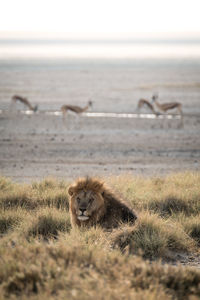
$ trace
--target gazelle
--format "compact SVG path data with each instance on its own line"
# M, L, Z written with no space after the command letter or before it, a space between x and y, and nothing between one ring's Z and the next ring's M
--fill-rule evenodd
M154 114L158 115L159 113L155 111L154 107L153 106L148 100L144 99L141 99L138 101L137 110L140 110L143 106L147 106Z
M162 104L157 101L158 97L158 95L154 94L152 97L152 102L155 103L155 104L159 110L165 113L169 112L168 111L168 110L177 109L177 111L180 115L181 119L181 126L183 126L183 121L182 104L178 102L176 102L162 103Z
M22 103L26 106L31 110L35 112L37 111L38 107L37 105L33 107L30 102L29 102L27 98L22 97L18 95L14 95L12 98L12 102L15 103L18 101Z
M65 117L67 112L70 111L74 112L75 114L79 115L84 112L88 110L91 106L92 108L92 101L88 101L88 104L84 107L83 108L78 106L72 105L63 105L61 108L61 109L63 116L63 121Z
M175 109L175 107L181 116L182 116L182 104L178 102L176 102L162 103L162 104L157 101L158 97L158 95L153 95L152 98L152 102L156 104L157 108L163 112L167 112L168 110Z

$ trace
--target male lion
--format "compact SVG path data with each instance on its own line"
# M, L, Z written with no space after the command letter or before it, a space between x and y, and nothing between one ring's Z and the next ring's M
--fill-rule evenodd
M123 222L127 223L129 222L133 224L137 218L136 214L124 203L105 186L104 183L97 179L88 177L77 180L74 184L69 187L68 192L70 196L69 207L72 227L79 226L77 227L85 226L89 227L95 225L99 225L105 228L113 228L119 226Z

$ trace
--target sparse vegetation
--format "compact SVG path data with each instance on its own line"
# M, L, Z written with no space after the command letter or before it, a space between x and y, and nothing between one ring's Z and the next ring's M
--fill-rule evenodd
M186 257L199 255L200 237L200 173L187 173L148 179L126 176L107 178L106 182L116 190L137 210L139 217L135 226L124 225L119 229L107 232L98 227L96 228L76 230L71 228L69 217L67 188L70 183L48 178L39 183L33 183L29 185L19 185L4 177L0 177L0 299L65 299L153 299L199 299L200 293L200 269L180 266L167 266L159 261L175 261L179 252Z

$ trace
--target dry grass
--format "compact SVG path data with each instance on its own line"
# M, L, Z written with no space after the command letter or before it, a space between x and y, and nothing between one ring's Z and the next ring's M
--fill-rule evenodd
M0 211L0 234L4 234L8 232L10 230L15 230L17 225L19 224L21 220L22 220L21 215L19 210L15 211L11 211L13 210L9 211Z
M67 189L68 183L60 182L54 179L48 178L44 180L40 183L32 183L32 185L20 185L12 183L12 185L8 179L7 181L3 176L0 180L0 186L4 187L0 191L0 207L3 209L16 208L20 207L28 210L43 207L53 207L65 209L68 209L68 200Z
M183 227L185 232L198 243L199 247L200 245L200 214L193 216L187 217L183 214L179 214L181 215L174 215L174 218L178 219L179 223L181 223Z
M27 233L26 234L27 238L32 237L40 237L40 236L46 239L51 238L55 238L57 237L59 232L69 232L71 228L69 214L64 211L59 210L54 208L50 209L46 208L47 209L40 209L40 211L32 218L31 223L29 219L30 224L27 229Z
M142 253L143 257L148 258L154 259L159 257L162 258L168 258L172 255L172 251L177 252L177 251L184 252L190 252L195 249L195 243L193 239L185 232L180 224L168 220L164 220L160 218L155 214L150 214L147 212L143 212L139 214L139 219L136 226L134 228L130 227L122 227L121 231L117 230L113 235L113 245L119 247L123 252L125 248L128 252L133 254L138 253Z
M39 183L28 185L15 184L5 177L0 177L0 299L74 299L159 299L199 299L200 293L200 270L196 268L163 265L155 259L161 260L172 259L175 254L182 253L193 255L199 251L200 241L200 173L189 173L176 174L162 178L154 178L148 179L125 176L109 178L105 180L118 191L138 212L139 218L137 224L133 227L127 225L110 232L106 232L99 228L76 230L71 229L68 210L67 182L62 182L48 178ZM150 263L147 258L154 262Z
M164 295L170 299L172 297L183 299L191 294L198 295L198 283L200 279L200 273L194 270L187 268L183 271L181 267L165 267L159 263L155 263L151 264L138 257L122 256L116 251L107 251L100 246L87 244L82 237L81 248L75 239L68 245L64 238L56 243L45 244L33 243L16 245L6 256L6 261L1 263L0 276L0 280L2 283L2 293L20 297L24 295L31 297L35 294L40 295L59 297L64 295L70 298L73 296L77 299L89 299L95 297L98 299L129 299L135 295L137 299L144 299L143 295L158 295L161 290L164 300Z
M143 209L147 209L159 214L162 216L169 216L175 213L180 213L182 212L186 215L195 215L200 213L200 173L195 173L187 172L174 175L167 176L164 178L153 178L145 179L141 177L133 178L130 176L120 176L116 178L112 178L109 180L113 187L121 193L125 198L129 200L132 205L140 210Z

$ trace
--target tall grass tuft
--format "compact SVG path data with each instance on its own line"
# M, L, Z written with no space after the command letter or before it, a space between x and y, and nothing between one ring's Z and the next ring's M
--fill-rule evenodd
M158 216L154 214L150 214L146 212L142 212L139 216L139 219L137 224L134 228L130 227L124 227L120 232L114 233L112 238L114 247L119 247L123 251L128 248L128 252L135 254L142 253L143 257L148 258L153 258L160 257L167 258L172 251L182 251L189 252L194 249L195 245L194 241L186 234L179 225L162 219Z
M33 183L31 186L27 185L21 185L13 184L11 189L5 189L0 190L0 208L4 209L15 208L20 207L29 210L35 209L41 207L53 207L60 208L68 210L69 205L68 203L67 184L62 181L60 182L53 179L47 179L40 183Z
M191 205L190 205L189 201L185 201L184 199L178 198L177 197L173 195L170 195L163 199L155 199L154 201L150 201L148 206L150 210L154 210L153 211L158 213L163 216L167 215L171 215L175 213L178 213L183 212L187 215L191 215L190 214L195 212L195 207Z
M4 234L8 232L10 230L14 230L19 224L21 220L22 219L19 211L0 211L0 234Z
M8 190L12 189L13 185L11 180L5 177L1 176L0 177L0 191L4 191L4 192Z
M200 247L200 214L198 215L187 217L186 218L183 214L179 214L181 215L175 216L173 217L179 220L179 221L182 225L186 233L197 242L197 243Z
M69 218L69 214L62 211L60 211L56 209L48 210L50 209L44 209L40 211L39 211L31 222L31 224L27 230L27 237L39 237L41 236L46 239L51 238L55 238L59 233L60 232L69 232L71 228L70 220Z

